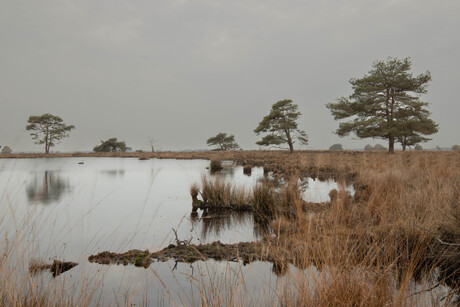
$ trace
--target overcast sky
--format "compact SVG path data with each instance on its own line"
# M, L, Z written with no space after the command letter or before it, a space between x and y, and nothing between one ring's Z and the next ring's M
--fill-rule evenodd
M206 148L206 139L220 132L234 134L237 142L245 149L255 149L258 138L253 131L274 102L286 98L293 99L302 113L299 126L308 133L311 142L303 149L326 149L334 143L342 143L345 148L361 148L368 144L382 143L387 147L386 141L369 139L359 140L353 136L340 138L332 132L338 127L325 105L339 97L351 94L350 78L361 77L371 69L373 61L393 57L411 57L415 75L430 70L433 79L423 100L431 103L432 119L439 123L439 132L423 147L450 146L460 143L460 100L457 92L460 82L460 0L394 0L382 1L360 0L259 1L245 0L131 0L0 0L0 145L9 145L14 151L43 151L40 146L34 144L25 128L28 117L49 112L76 126L69 137L53 149L60 151L90 150L102 140L113 136L123 140L134 149L148 149L148 138L155 138L157 149L172 150Z

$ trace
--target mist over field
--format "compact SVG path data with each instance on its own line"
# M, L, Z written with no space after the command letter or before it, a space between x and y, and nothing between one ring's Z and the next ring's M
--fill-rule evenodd
M206 148L206 140L220 132L232 134L243 149L257 149L256 141L260 139L253 131L275 102L288 98L300 107L299 127L309 135L309 144L295 149L326 149L334 143L341 143L345 149L362 148L367 144L386 144L386 140L358 139L352 136L340 138L332 132L339 126L324 105L352 93L349 78L360 78L371 69L373 61L393 57L411 57L414 75L430 71L432 76L427 95L422 95L422 101L430 102L431 117L439 126L439 132L431 136L433 140L422 144L424 148L447 147L460 143L458 139L460 106L456 91L460 73L460 64L458 60L460 20L460 2L453 0L438 1L416 0L375 2L354 0L340 1L135 1L1 1L0 7L0 146L8 145L15 151L42 151L41 147L34 144L25 128L28 116L49 113L58 115L67 123L76 127L69 137L52 149L59 151L89 151L103 140L116 136L133 149L149 150L149 138L154 139L157 150L177 150Z

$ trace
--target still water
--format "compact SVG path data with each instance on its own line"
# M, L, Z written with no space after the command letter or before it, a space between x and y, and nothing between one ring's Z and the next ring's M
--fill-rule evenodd
M1 224L2 236L7 238L18 231L24 232L23 242L28 246L24 252L24 258L39 258L48 262L53 259L79 262L79 266L54 279L44 273L38 278L47 279L46 285L61 282L64 278L71 287L78 288L82 280L87 279L88 284L99 279L99 295L110 302L132 300L167 304L190 299L195 303L200 291L192 286L197 274L202 278L211 278L213 274L223 274L230 269L244 277L244 287L249 287L254 291L264 292L269 282L279 282L269 263L253 263L243 268L239 263L200 262L192 265L170 262L153 264L148 270L130 266L103 266L89 263L87 259L89 255L104 251L122 252L132 249L158 251L174 241L172 228L176 229L180 239L192 239L192 243L206 243L218 240L224 243L259 240L260 235L251 213L228 214L206 218L191 215L192 208L189 188L194 183L200 183L203 175L220 176L246 188L253 186L264 177L263 168L254 168L250 176L244 175L242 168L226 163L224 170L217 175L208 174L209 160L141 160L126 158L51 158L47 159L0 159L0 203L2 215ZM304 199L311 202L329 201L328 194L331 189L339 187L334 181L320 182L309 179L305 186ZM177 290L174 294L168 293L171 289ZM185 284L193 290L183 289ZM133 299L127 297L135 293Z

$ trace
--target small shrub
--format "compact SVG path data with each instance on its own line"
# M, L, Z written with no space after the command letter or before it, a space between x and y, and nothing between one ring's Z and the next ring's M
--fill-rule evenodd
M3 153L1 154L10 154L12 153L12 149L8 146L4 146L6 147L3 147L1 152Z
M369 144L367 144L364 148L365 151L369 151L373 150L373 146Z
M343 149L342 144L334 144L328 148L330 149L328 150L333 151L342 151Z
M386 148L384 146L380 144L376 144L373 149L374 150L386 150Z

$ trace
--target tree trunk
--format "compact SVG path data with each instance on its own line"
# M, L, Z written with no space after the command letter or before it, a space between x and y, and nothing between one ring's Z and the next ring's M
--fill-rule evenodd
M405 135L402 140L402 151L406 151L407 143L407 138Z
M394 136L390 135L389 138L389 151L387 151L391 154L394 154Z
M45 154L49 154L49 145L48 147L49 139L49 128L50 127L46 126L45 142Z
M290 141L288 142L290 153L293 153L294 151L294 147L292 141Z
M285 131L287 142L289 146L290 153L293 153L294 152L294 148L292 139L290 133L291 132L287 129L285 129Z

